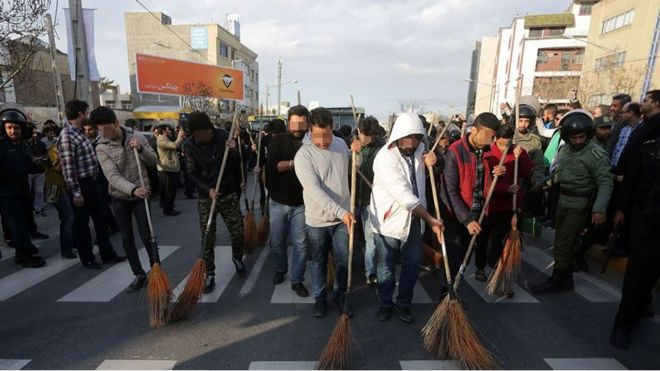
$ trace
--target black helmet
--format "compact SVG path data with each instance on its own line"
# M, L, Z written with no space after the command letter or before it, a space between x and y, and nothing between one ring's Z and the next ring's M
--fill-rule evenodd
M9 108L0 112L0 121L4 128L4 124L8 122L19 124L24 127L27 125L28 121L26 115L21 111L15 108Z
M530 121L530 126L533 125L536 119L537 113L535 109L531 106L526 104L520 104L519 109L521 119L522 118L528 118ZM511 117L511 122L514 126L514 128L517 124L517 119L515 113L515 109Z
M461 139L461 131L459 130L451 130L448 135L449 142L453 143L454 142Z
M587 111L583 109L576 109L569 112L563 116L559 124L561 132L561 138L566 142L568 142L570 136L581 133L586 133L588 138L592 138L594 131L593 116Z

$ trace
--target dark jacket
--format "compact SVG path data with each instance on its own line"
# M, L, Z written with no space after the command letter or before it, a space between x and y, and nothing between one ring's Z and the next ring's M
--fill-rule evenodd
M295 155L302 144L302 140L298 141L294 140L289 133L272 136L267 148L267 154L265 170L266 174L266 187L272 200L278 203L289 206L298 206L303 205L303 189L296 175L294 170L279 173L277 169L277 163L281 161L290 161L294 159Z
M41 140L35 139L31 139L28 143L33 157L42 158L46 158L47 154L47 149L45 145ZM41 174L45 172L44 165L45 162L38 163L33 163L30 169L30 174Z
M614 174L619 175L624 175L624 179L626 174L634 159L637 157L642 144L646 142L654 139L660 136L660 113L650 118L645 119L642 127L637 128L631 135L618 161L617 166L614 170Z
M368 179L370 183L373 183L374 174L373 167L374 160L378 152L386 142L379 138L374 138L373 142L365 146L363 146L358 154L358 168L363 175ZM364 206L369 205L371 196L371 186L366 183L362 177L358 173L356 184L356 206Z
M225 150L225 145L229 135L224 129L215 129L213 137L210 143L197 142L193 137L187 138L183 145L186 165L185 168L187 174L197 189L200 198L209 198L209 190L215 188ZM221 181L219 194L224 195L234 193L240 196L241 190L241 184L240 161L239 156L236 150L231 150L229 153L224 174Z
M28 174L32 166L32 157L30 147L23 141L15 143L6 137L0 140L0 196L16 196L29 194Z

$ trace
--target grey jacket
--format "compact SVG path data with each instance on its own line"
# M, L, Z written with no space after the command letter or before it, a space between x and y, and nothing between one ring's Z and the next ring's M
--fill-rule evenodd
M129 144L130 138L134 137L138 139L142 145L141 152L139 155L141 161L139 165L141 167L145 186L150 187L146 166L155 167L157 162L157 155L147 143L143 135L130 129L122 126L119 138L112 140L102 138L96 149L98 159L103 172L107 179L109 184L109 193L111 197L123 200L134 200L138 198L132 195L133 191L141 185L138 170L138 166L132 149Z

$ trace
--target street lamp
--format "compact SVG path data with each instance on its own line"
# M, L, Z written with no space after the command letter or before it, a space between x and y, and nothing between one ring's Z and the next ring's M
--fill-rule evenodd
M266 83L266 111L269 112L269 107L270 89L274 87L276 87L281 90L281 86L287 85L290 84L294 84L298 83L298 80L291 80L291 81L280 83L281 84L275 86L271 86L270 87L268 83ZM278 103L277 112L278 116L280 113L280 109L281 103L278 98Z

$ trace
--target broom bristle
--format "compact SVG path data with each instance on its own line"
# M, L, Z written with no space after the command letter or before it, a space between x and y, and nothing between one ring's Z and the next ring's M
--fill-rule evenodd
M148 285L149 311L149 322L151 327L155 328L163 326L167 323L169 307L172 297L172 290L169 279L158 263L154 263L149 274Z
M266 213L262 215L260 222L257 229L258 243L260 245L264 245L268 239L269 235L270 227L270 222L269 215L270 214Z
M244 223L244 239L243 244L244 248L244 252L247 256L253 253L256 247L256 237L255 233L256 229L256 226L254 218L254 213L250 210L246 215Z
M427 323L422 330L423 342L425 350L434 356L440 359L447 359L449 356L448 335L450 327L448 321L449 302L451 300L448 294L440 303Z
M453 359L460 360L464 365L466 369L500 369L500 366L491 354L481 344L461 304L456 300L450 300L448 308L448 316L447 320L450 327L448 334L448 342L449 356Z
M175 321L182 319L190 315L196 307L203 293L205 283L206 267L203 259L198 259L191 271L185 286L178 298L178 300L170 316L170 320Z
M316 369L321 370L342 370L350 368L351 358L351 334L349 318L346 314L342 314L337 323L326 346L323 351L316 366Z
M517 281L521 270L522 260L522 239L520 233L517 229L513 229L510 233L508 237L501 257L494 272L491 277L487 286L487 291L490 295L497 296L505 296L512 292L513 286Z
M334 283L335 273L334 259L332 254L328 254L328 259L326 273L326 290L331 291L333 288Z

